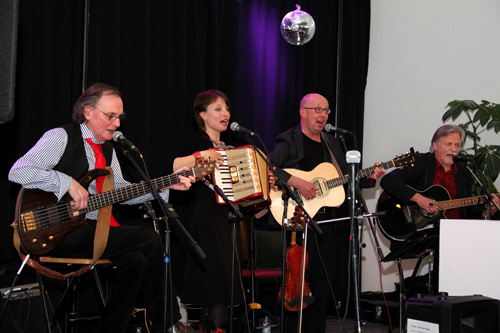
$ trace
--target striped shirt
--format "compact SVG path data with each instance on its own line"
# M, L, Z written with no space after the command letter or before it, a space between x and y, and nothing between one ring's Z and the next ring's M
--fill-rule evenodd
M68 140L67 132L62 128L55 128L46 132L39 140L26 154L16 161L9 173L8 177L10 181L20 184L27 189L37 189L49 192L53 192L59 200L67 193L72 184L72 178L64 173L54 170L53 169L59 162L65 151ZM111 165L113 171L115 189L132 184L123 178L121 168L114 149L113 150ZM84 141L84 147L90 170L95 169L95 158L93 149L88 142ZM83 123L80 126L83 140L89 138L95 143L100 144L104 143L96 140L87 125ZM138 204L153 199L152 194L148 194L125 202L123 203L128 205ZM95 181L92 181L88 188L89 194L97 194ZM87 213L86 218L96 220L98 215L98 210ZM169 190L167 189L159 194L166 201L168 200Z

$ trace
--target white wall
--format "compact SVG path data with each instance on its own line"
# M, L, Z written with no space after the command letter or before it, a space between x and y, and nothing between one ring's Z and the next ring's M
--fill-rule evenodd
M427 152L432 134L443 123L441 118L449 101L459 99L486 100L500 104L500 0L418 0L371 0L371 39L368 78L366 94L363 168L368 167L376 161L387 161L413 147L420 152ZM365 223L364 240L368 246L363 250L362 291L380 291L379 261L373 245L373 238ZM382 278L384 291L394 291L394 282L398 281L396 264L382 264ZM363 191L370 211L374 211L381 190L377 184L376 189ZM499 144L500 136L492 133L485 137L489 143ZM389 253L387 240L379 234L379 241L383 243L385 255ZM405 262L407 277L411 272L415 262Z

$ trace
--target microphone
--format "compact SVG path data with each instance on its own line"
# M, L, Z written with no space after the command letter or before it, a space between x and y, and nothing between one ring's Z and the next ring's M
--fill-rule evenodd
M235 132L240 132L246 134L246 135L255 136L255 133L241 126L236 122L232 122L230 125L230 129Z
M458 156L458 155L453 157L453 161L454 163L458 163L461 162L466 163L472 160L472 158L464 156Z
M131 141L124 137L121 131L115 131L113 134L112 139L116 142L120 143L123 147L131 150L134 151L140 155L141 155L140 151L139 150Z
M352 221L354 220L356 212L356 192L358 188L359 183L357 175L358 165L361 160L361 155L359 151L354 150L346 151L346 161L349 166L349 177L350 175L348 192L349 206L349 213Z
M351 133L351 132L334 126L330 124L326 124L324 128L325 131L328 132L336 132L342 134L347 134Z
M346 161L349 165L354 164L359 164L361 160L361 156L360 152L355 150L351 150L346 153Z

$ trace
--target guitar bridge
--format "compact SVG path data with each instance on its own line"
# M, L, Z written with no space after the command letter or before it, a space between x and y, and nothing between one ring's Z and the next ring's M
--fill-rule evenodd
M34 215L32 211L31 211L21 214L21 225L24 232L28 232L31 231L36 230L36 223Z
M317 180L313 180L312 182L315 186L317 189L316 194L317 192L317 197L321 197L325 196L328 192L328 188L327 183L324 179L315 179Z

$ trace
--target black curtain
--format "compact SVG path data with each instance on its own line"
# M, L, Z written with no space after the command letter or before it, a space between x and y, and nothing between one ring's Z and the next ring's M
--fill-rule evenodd
M122 132L140 148L152 177L163 176L165 158L178 139L195 129L191 110L195 94L207 89L219 89L227 93L232 103L232 120L260 135L266 147L271 151L276 134L299 124L298 105L302 95L316 91L328 98L332 109L338 108L338 123L332 113L329 122L353 132L357 135L358 151L362 148L364 93L367 73L370 17L370 0L318 0L303 1L300 7L315 19L316 33L310 42L302 46L289 45L281 36L279 28L283 15L295 9L296 1L258 0L223 1L189 0L185 1L89 0L88 16L83 0L46 1L20 0L16 79L15 116L12 122L0 125L0 137L7 152L2 160L0 176L2 211L0 260L18 259L12 248L12 231L9 225L14 219L15 200L19 187L8 182L7 174L14 161L25 153L46 130L70 122L72 106L82 91L84 42L84 28L87 21L89 29L88 40L87 86L97 82L103 82L116 86L122 91L127 119L122 125ZM351 138L347 138L349 149L353 149Z

